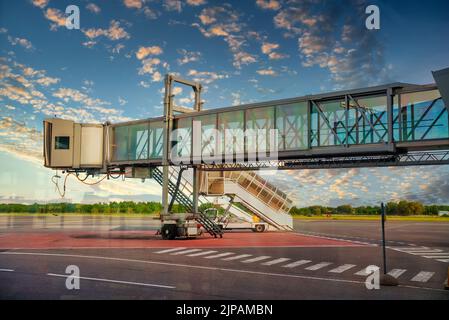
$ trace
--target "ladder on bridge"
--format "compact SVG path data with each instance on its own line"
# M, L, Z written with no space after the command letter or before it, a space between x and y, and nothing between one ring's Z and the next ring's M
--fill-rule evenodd
M170 176L168 183L168 189L170 196L174 198L178 203L185 207L185 209L191 212L193 211L193 202L191 198L194 194L186 188L186 184L187 180L181 176L178 176L177 183L176 184L172 181L171 177L173 177L176 171L178 175L182 175L182 171L170 170ZM209 234L215 237L222 237L223 231L215 222L210 219L201 211L197 213L194 213L198 215L197 220L204 228ZM163 175L162 171L157 168L153 168L153 177L162 187L163 181Z

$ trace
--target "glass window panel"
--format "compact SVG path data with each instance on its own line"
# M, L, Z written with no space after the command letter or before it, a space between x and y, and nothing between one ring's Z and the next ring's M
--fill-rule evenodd
M129 126L118 126L113 128L113 141L112 146L113 160L116 161L121 161L128 160L128 132Z
M174 153L178 159L183 159L188 158L191 156L192 122L192 118L188 117L189 118L181 118L174 121L174 130L172 137L172 146Z
M163 150L163 141L164 125L162 121L157 121L155 122L150 122L149 137L149 155L150 159L158 159L162 158Z
M148 122L144 124L138 124L129 126L129 160L137 160L148 159L148 147L149 127Z
M307 110L308 106L307 102L298 103L278 106L276 113L276 127L278 130L278 138L279 150L303 150L308 148L308 114Z
M60 150L66 150L70 149L70 137L68 136L56 136L55 139L55 149Z
M400 136L403 141L417 141L422 140L447 138L449 136L448 129L448 115L440 94L438 90L430 90L421 92L402 94L400 98L401 100L400 130Z
M220 131L222 143L222 151L224 155L229 155L233 158L233 155L244 154L244 111L234 111L232 112L227 112L218 114L219 129Z
M360 106L358 122L359 143L363 144L378 143L388 140L388 125L387 102L387 96L379 96L375 97L355 98L359 106ZM350 106L352 111L356 106L356 105L352 100ZM351 118L349 122L349 126L353 125L355 119Z
M270 130L275 128L274 113L274 107L266 107L262 108L258 108L252 109L246 111L246 145L248 153L253 153L262 154L270 151L270 139L270 134L272 133Z
M343 144L346 136L345 121L345 104L344 99L340 101L318 102L321 108L323 114L320 114L318 107L314 103L312 106L312 136L313 134L312 146L334 146Z
M218 146L218 141L220 137L217 130L217 117L217 114L207 115L197 117L193 120L201 122L201 154L203 158L212 158L216 156L221 154L220 150L218 150L219 144Z

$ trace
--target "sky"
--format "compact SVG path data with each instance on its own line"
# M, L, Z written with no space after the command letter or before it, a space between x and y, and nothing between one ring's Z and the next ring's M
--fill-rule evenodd
M432 83L431 71L449 67L449 42L442 38L449 32L449 3L445 0L414 1L314 0L253 0L231 1L193 0L88 0L84 1L44 0L0 0L0 166L0 202L51 202L62 201L50 179L55 172L43 167L42 150L42 119L55 116L85 123L110 121L115 122L162 116L163 80L165 74L172 73L204 84L204 108L208 109L388 83L396 81L421 84ZM279 186L289 185L288 192L297 206L322 205L336 206L341 204L372 205L380 202L403 199L418 200L427 203L449 203L449 167L434 167L381 168L272 172L266 177ZM82 202L97 202L131 200L141 201L160 200L161 188L153 181L107 181L95 186L86 186L69 179L65 201ZM367 30L365 7L374 4L380 8L380 30ZM67 29L65 25L65 8L74 4L80 9L80 29ZM193 101L189 92L178 90L176 97L178 104L186 105Z

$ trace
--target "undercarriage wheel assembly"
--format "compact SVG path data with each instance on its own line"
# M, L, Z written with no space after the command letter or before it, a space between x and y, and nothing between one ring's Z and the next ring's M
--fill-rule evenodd
M176 238L177 232L177 228L175 224L167 224L162 226L161 231L162 238L165 240L173 240Z
M265 231L265 226L262 224L258 224L260 225L256 225L253 230L255 232L260 233Z

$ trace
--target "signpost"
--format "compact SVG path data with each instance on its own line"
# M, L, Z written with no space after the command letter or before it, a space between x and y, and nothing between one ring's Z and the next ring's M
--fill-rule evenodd
M399 284L397 279L387 273L386 251L385 227L386 217L386 208L383 202L381 205L381 220L382 240L382 244L383 266L383 273L380 277L380 284L384 286L396 286Z

